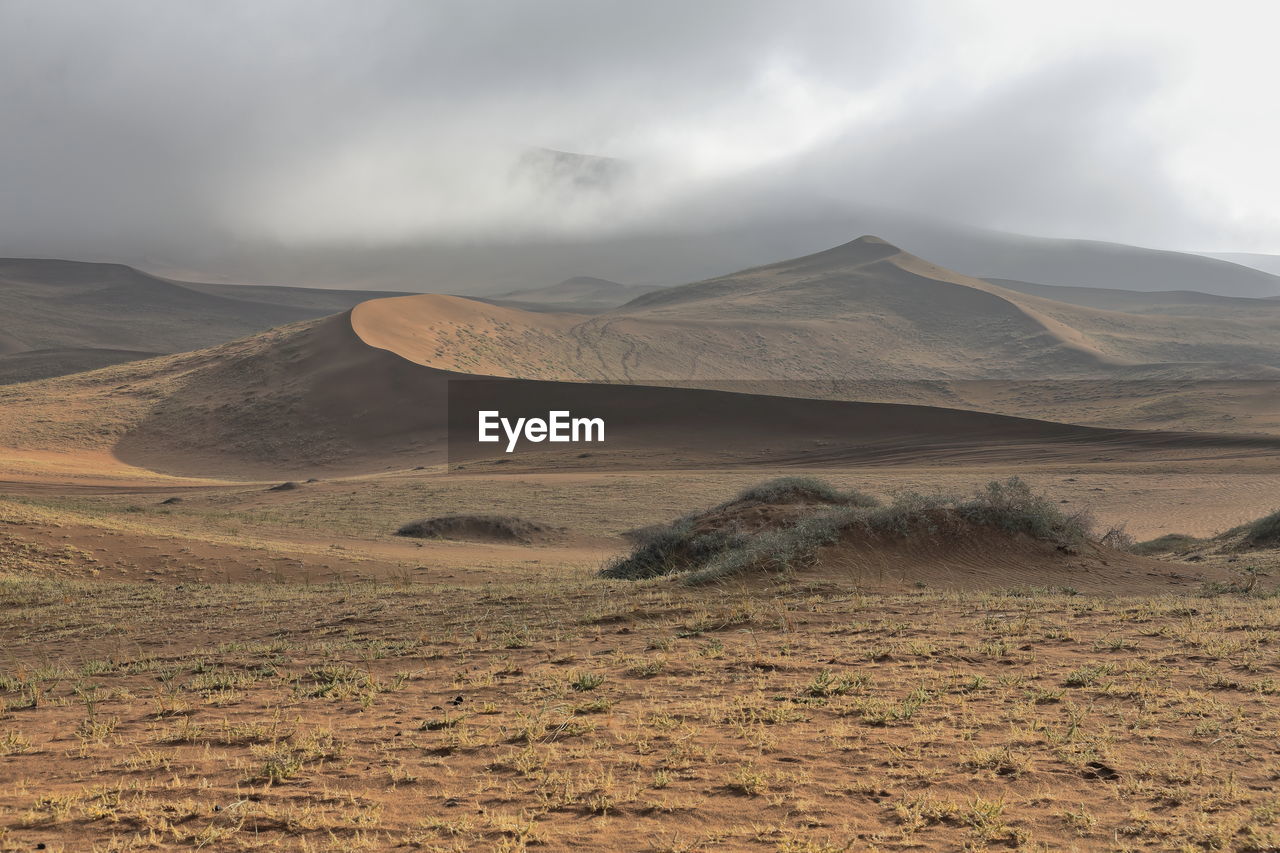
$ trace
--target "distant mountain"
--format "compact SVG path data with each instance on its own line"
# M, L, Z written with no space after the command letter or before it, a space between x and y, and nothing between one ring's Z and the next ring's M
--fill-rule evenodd
M942 265L976 277L1007 279L1056 286L1102 288L1136 291L1192 291L1223 296L1264 297L1280 295L1280 277L1246 266L1195 254L1151 249L1098 241L1040 238L930 223L916 224L904 222L889 232L895 242L916 247L919 253Z
M639 296L661 289L652 285L626 285L604 279L587 276L577 276L547 287L513 291L491 297L475 297L478 301L533 311L557 311L590 314L600 313L619 306Z
M1052 285L1146 291L1188 290L1227 296L1262 297L1280 295L1280 276L1212 257L1105 242L1034 237L984 229L837 202L785 196L765 206L754 197L708 196L691 198L666 221L623 231L523 240L495 237L464 242L430 241L378 247L338 246L300 250L265 246L243 251L244 266L231 262L210 272L245 279L341 286L356 281L371 288L472 295L525 289L530 281L559 281L588 270L606 280L654 285L678 285L789 257L802 256L847 240L850 234L873 233L946 267L978 278L1000 278ZM548 154L524 166L548 184L543 193L596 202L626 176L625 169L569 158L560 169ZM742 218L725 213L742 209Z
M1207 256L1254 268L1272 275L1280 276L1280 255L1276 255L1253 253L1201 253Z
M408 295L402 291L384 291L351 289L307 288L301 287L190 282L170 279L172 283L189 290L232 299L238 302L246 302L320 313L314 316L322 316L343 311L369 299Z
M155 277L128 266L45 259L10 259L0 259L0 351L5 357L0 366L0 382L13 382L87 369L161 353L192 350L252 334L269 328L339 312L378 294L362 291L317 291L299 288L247 287L180 282Z
M1278 307L1275 302L1279 297L1252 298L1223 296L1192 291L1139 291L1081 287L1066 287L994 278L989 277L988 281L1010 290L1074 305L1133 313L1167 314L1197 317L1211 313L1248 311L1252 310L1273 311Z

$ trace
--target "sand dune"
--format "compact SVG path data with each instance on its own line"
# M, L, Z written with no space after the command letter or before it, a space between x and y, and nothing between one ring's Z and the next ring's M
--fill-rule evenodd
M1149 395L1105 426L1182 426L1178 405L1212 409L1213 393L1189 398L1203 365L1176 365L1186 376L1140 379L1156 367L1132 356L1193 345L1172 338L1180 318L1121 314L1024 295L932 265L876 238L864 238L826 252L647 295L600 316L528 312L451 296L427 295L371 300L342 315L276 329L232 344L0 390L0 432L10 446L107 448L131 465L177 474L304 475L313 470L363 472L440 462L446 455L446 389L450 379L485 377L512 380L501 386L503 408L512 413L565 409L609 414L609 445L586 461L546 451L520 454L525 468L896 464L905 460L1005 461L1026 456L1062 460L1274 453L1280 439L1217 435L1240 424L1196 423L1210 433L1146 433L1065 424L1098 400L1092 383L1112 377L1148 383ZM1274 420L1265 382L1238 404L1258 424ZM495 464L502 450L454 448L455 461ZM1267 347L1228 342L1264 359L1273 358Z
M1209 363L1205 378L1256 378L1260 369L1280 369L1280 333L1269 312L1253 310L1257 300L1226 301L1210 317L1128 313L1053 300L964 276L923 260L875 238L866 237L824 252L644 295L615 310L586 319L477 307L461 309L461 301L428 296L362 304L354 314L361 334L414 362L451 370L528 378L661 383L739 380L805 380L809 381L1022 379L1138 377L1144 365L1163 376L1169 364L1185 364L1193 374Z
M871 237L810 257L645 295L614 311L590 318L530 314L457 299L427 296L364 303L352 315L359 335L414 362L451 370L528 378L648 382L740 379L965 378L1095 372L1121 362L1100 351L1083 335L1006 298L989 284L950 274L952 281L895 248Z
M131 465L174 474L303 477L319 471L355 473L432 464L446 458L446 383L469 375L415 364L388 349L406 346L405 330L374 323L401 300L387 300L324 320L287 327L233 344L0 390L0 432L13 447L107 449ZM1280 439L1107 430L935 407L765 396L709 390L576 382L507 380L500 399L511 415L557 408L606 413L610 420L609 442L589 459L578 459L579 446L559 453L525 453L504 469L649 468L757 465L890 465L904 462L997 462L1032 456L1041 460L1079 461L1116 456L1150 460L1198 455L1251 455L1280 453ZM520 314L449 297L433 297L439 324L509 324ZM504 457L501 449L488 445L471 453L455 447L455 462L486 467ZM433 346L430 327L410 343ZM569 325L575 318L541 315L550 322Z

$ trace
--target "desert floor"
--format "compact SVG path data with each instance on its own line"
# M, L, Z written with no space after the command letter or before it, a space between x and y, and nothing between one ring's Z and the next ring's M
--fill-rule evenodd
M307 483L273 492L270 485L162 477L91 453L13 453L0 467L0 850L782 850L1271 850L1280 848L1280 615L1268 576L1251 595L1221 593L1197 584L1095 595L1045 587L1014 571L996 588L957 577L804 574L696 589L673 580L602 582L593 573L626 545L622 533L722 501L742 487L788 471L760 469L473 475L424 470ZM886 496L908 489L963 491L1011 474L1144 540L1175 531L1206 536L1270 512L1280 500L1280 459L1229 454L1170 460L873 467L812 472L835 484ZM550 529L534 544L405 540L391 535L401 522L445 513L502 513L536 520ZM1188 578L1234 565L1176 564Z

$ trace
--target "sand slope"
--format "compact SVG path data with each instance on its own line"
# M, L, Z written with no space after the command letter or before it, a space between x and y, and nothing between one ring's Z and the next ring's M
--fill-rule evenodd
M157 355L156 352L85 347L65 347L13 352L0 355L0 384L24 382L96 369L105 366L143 359Z

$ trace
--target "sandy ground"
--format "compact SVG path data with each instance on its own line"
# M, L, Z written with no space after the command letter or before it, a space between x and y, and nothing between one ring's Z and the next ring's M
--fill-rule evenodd
M1086 576L1053 557L969 545L871 554L787 581L690 589L674 581L604 582L592 577L605 560L627 548L623 533L711 505L771 475L808 473L885 498L907 490L964 492L1015 473L1064 503L1145 538L1172 531L1206 535L1267 513L1280 491L1280 460L1265 453L1207 450L1154 459L1009 458L997 463L891 461L810 471L792 466L689 470L453 472L404 469L270 489L280 481L197 480L135 469L99 450L0 453L0 850L99 850L694 850L1275 849L1280 805L1273 797L1277 618L1267 576L1253 595L1207 595L1205 579L1227 588L1239 567L1229 563L1090 562ZM418 541L392 535L404 521L452 513L529 517L552 531L537 543Z

